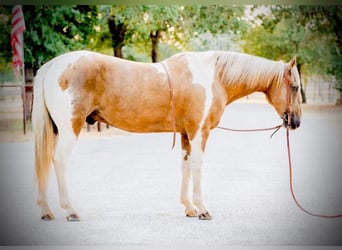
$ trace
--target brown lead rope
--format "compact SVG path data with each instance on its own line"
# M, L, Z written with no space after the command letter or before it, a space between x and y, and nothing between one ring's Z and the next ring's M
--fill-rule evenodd
M298 201L295 194L293 187L293 179L292 168L291 151L290 147L289 130L289 126L285 123L283 124L268 128L254 129L234 129L223 127L216 127L223 130L226 130L236 132L254 132L261 131L276 130L271 134L271 138L283 125L286 129L287 152L288 159L289 175L289 183L291 195L295 203L298 207L301 210L307 214L316 217L331 219L336 218L341 218L342 214L332 215L325 215L317 214L310 212L302 207Z
M292 197L297 206L304 212L312 216L323 218L331 219L336 218L341 218L342 216L342 214L332 215L325 215L317 214L310 212L302 207L297 200L293 189L292 172L292 165L290 148L289 133L289 128L287 125L286 130L287 147L289 171L290 187Z

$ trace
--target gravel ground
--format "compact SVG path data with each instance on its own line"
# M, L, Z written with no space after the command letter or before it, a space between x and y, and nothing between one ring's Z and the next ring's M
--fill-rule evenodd
M135 134L123 133L114 129L108 129L101 133L93 132L83 132L73 152L67 171L67 180L72 202L82 218L80 222L66 222L64 212L59 208L56 182L54 172L51 176L49 192L50 205L56 216L54 221L44 222L39 219L40 211L35 203L36 189L34 183L33 148L32 135L21 136L1 132L0 136L0 218L1 224L0 245L60 245L171 246L199 246L320 245L342 245L342 219L325 219L308 216L296 207L290 195L285 135L283 128L270 140L270 132L241 134L215 129L209 138L203 169L203 185L204 201L213 218L210 222L184 217L184 208L179 202L181 153L179 135L175 149L171 150L172 134ZM342 213L342 139L342 108L306 106L304 110L302 126L291 134L294 182L294 188L300 203L311 212L329 214ZM269 127L278 124L280 120L270 106L260 103L241 103L237 102L227 108L220 125L238 128Z

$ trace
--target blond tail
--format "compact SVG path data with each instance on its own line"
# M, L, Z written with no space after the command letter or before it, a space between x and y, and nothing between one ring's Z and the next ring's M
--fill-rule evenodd
M35 78L34 83L34 95L32 115L32 123L34 136L35 146L35 168L36 178L38 185L39 191L45 192L48 182L50 169L52 162L55 144L56 135L54 132L54 125L46 106L45 102L44 91L44 78L46 70L48 65L44 65L38 72Z

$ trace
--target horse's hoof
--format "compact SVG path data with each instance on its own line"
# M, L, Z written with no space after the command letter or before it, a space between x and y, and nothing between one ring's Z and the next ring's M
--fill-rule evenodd
M69 221L80 221L80 217L76 214L71 214L69 215L65 218Z
M186 209L185 212L186 216L189 217L197 217L198 215L196 209Z
M198 216L200 220L211 220L212 218L208 211L204 213L203 213Z
M54 219L54 216L51 214L45 214L41 216L41 220L46 221L50 221Z

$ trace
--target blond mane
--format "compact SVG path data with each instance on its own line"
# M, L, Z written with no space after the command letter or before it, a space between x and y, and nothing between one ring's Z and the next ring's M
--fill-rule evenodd
M242 84L249 88L258 89L266 89L273 83L279 85L283 76L285 66L284 62L280 61L274 61L259 57L246 54L231 52L217 52L217 58L216 65L219 78L223 84L234 85Z

